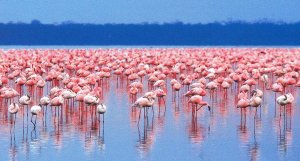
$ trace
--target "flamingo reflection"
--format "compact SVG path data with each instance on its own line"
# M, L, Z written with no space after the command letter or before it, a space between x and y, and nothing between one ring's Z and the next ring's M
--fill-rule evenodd
M238 134L242 142L249 142L251 132L251 125L247 124L247 120L252 118L252 109L255 108L254 121L254 141L249 144L249 152L252 160L259 158L259 138L255 137L261 128L262 119L257 114L263 99L263 92L270 89L269 93L278 92L283 96L273 97L280 106L279 117L275 113L276 127L278 131L279 149L287 150L292 138L292 104L296 91L295 87L300 87L299 74L299 55L299 50L279 49L204 49L188 48L186 49L94 49L89 50L77 49L45 50L36 49L32 50L0 50L0 101L3 106L0 107L0 126L11 130L11 142L15 143L15 128L18 132L19 118L23 119L23 142L29 145L30 135L33 143L41 138L41 140L54 140L56 147L62 148L65 137L71 133L84 140L87 151L91 151L96 144L104 148L104 117L106 113L106 106L100 102L106 101L108 96L112 96L111 100L121 104L135 102L130 110L130 121L138 124L139 139L137 147L146 154L153 144L156 134L166 126L174 126L173 122L168 119L173 117L167 112L174 107L175 111L173 116L180 126L182 116L188 116L188 133L193 143L202 143L206 135L206 128L198 123L197 118L201 108L209 105L203 98L210 96L210 105L217 105L216 113L210 112L209 122L205 116L201 118L209 123L207 130L210 137L210 127L214 131L219 122L219 114L223 121L231 122L232 110L236 113L240 112L231 107L231 102L241 108L240 123L237 128ZM30 123L28 120L29 106L30 106L33 128L30 134ZM43 116L43 128L37 129L38 122ZM131 95L128 102L113 96L125 97ZM167 109L168 101L172 97L173 105ZM52 110L46 110L49 103ZM188 103L192 103L192 107L184 105ZM152 108L157 102L158 108ZM266 116L264 122L269 122ZM24 121L27 113L27 122ZM22 112L23 116L16 114ZM172 95L167 92L172 90ZM226 126L232 126L229 122ZM42 106L37 106L38 102ZM142 95L143 91L147 92Z
M188 127L188 129L189 137L192 143L202 143L204 141L205 137L205 129L202 125L198 123L197 117L194 113L194 115L192 115L191 121Z
M249 142L248 146L248 150L250 158L251 161L254 161L259 160L260 152L260 146L258 141L257 140L257 122L261 121L258 119L261 119L254 116L253 132L253 141L251 142ZM256 116L256 111L255 114Z
M238 125L238 128L237 128L239 136L242 142L244 143L248 142L249 138L249 131L247 127L246 120L247 119L243 117L246 117L246 111L245 113L244 111L245 115L244 113L245 116L243 116L243 114L241 114L240 119L240 125Z
M277 128L279 133L278 134L278 142L279 150L285 154L287 153L288 146L291 144L292 138L292 116L291 118L292 111L290 105L289 107L285 107L284 105L284 107L280 112L278 120L278 124Z
M149 122L149 117L148 115L144 115L144 120L142 128L141 129L139 125L138 128L138 143L137 147L138 149L143 155L149 152L150 149L154 142L155 133L154 132L154 116L152 116L150 121Z

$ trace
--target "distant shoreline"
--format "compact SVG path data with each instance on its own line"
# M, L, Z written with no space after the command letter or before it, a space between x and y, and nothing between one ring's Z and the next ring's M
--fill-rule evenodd
M125 46L186 46L300 46L300 23L288 24L256 23L234 23L222 24L218 23L206 24L185 24L181 23L167 24L104 24L100 25L94 24L41 24L36 22L29 24L6 24L0 23L0 45L21 45L30 46L34 45L69 46Z

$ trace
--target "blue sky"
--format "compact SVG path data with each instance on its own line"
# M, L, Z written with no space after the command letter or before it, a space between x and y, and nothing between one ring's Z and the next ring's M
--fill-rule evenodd
M106 23L140 23L144 22L153 23L160 23L180 21L186 23L202 23L234 21L240 20L242 21L253 22L266 19L275 22L280 21L289 23L300 21L300 0L0 0L0 22L30 22L34 19L38 19L43 23L60 23L66 21L71 21L81 23L95 23L99 24Z

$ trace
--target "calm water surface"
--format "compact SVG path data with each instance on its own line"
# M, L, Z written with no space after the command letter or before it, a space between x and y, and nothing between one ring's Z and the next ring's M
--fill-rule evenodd
M226 92L218 90L214 95L209 94L204 98L214 107L210 113L207 108L200 109L196 118L192 116L191 107L187 105L187 100L182 94L188 89L181 89L179 99L172 91L168 79L168 93L165 106L163 101L154 105L154 115L150 108L146 117L141 111L141 119L138 125L139 109L131 109L132 101L127 92L126 78L122 78L117 85L115 75L104 86L103 102L109 107L103 123L90 109L71 102L66 103L62 109L46 108L46 115L39 115L36 130L30 121L31 114L27 117L26 106L18 114L15 129L11 121L11 117L6 110L7 104L3 100L0 109L0 160L232 160L300 160L299 152L300 148L300 120L299 99L290 107L284 108L274 104L275 93L266 90L262 107L258 109L256 118L254 120L255 109L248 109L245 117L241 117L240 109L235 108L236 100L235 96L238 89L234 86ZM42 91L35 92L34 96L38 101L42 94ZM50 88L49 83L43 92L47 93ZM297 98L299 90L294 90L293 94ZM148 88L144 81L145 89Z
M291 90L296 99L293 105L285 109L275 104L275 93L264 89L264 99L262 107L258 111L255 119L255 109L248 108L246 112L246 117L242 117L240 109L236 108L236 96L237 88L235 84L227 92L218 90L213 95L209 93L203 98L212 105L213 109L210 113L206 108L199 111L197 117L191 115L191 105L188 106L187 99L183 95L188 89L181 89L179 97L173 95L168 78L168 94L165 102L156 103L154 107L154 115L151 109L148 109L147 116L144 117L144 111L141 112L141 119L138 125L139 109L131 109L132 101L128 93L126 78L119 79L118 83L115 75L104 85L102 101L109 107L104 120L98 121L99 117L93 113L93 108L87 107L71 102L65 104L63 108L56 109L49 107L45 108L45 115L39 115L35 130L30 120L31 114L27 115L27 107L22 108L17 115L17 120L14 128L12 118L7 111L8 103L1 99L0 116L0 161L9 160L128 160L181 160L231 160L300 160L300 111L299 107L300 103L298 89ZM48 93L51 85L47 84L43 91L34 91L35 105L41 96ZM144 82L144 92L148 91L148 83ZM29 93L24 86L23 93ZM37 48L48 48L42 46ZM4 49L12 48L9 46Z

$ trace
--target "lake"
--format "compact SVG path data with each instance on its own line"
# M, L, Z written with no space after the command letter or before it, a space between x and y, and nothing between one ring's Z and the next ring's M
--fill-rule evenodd
M141 110L141 116L139 121L139 109L131 107L133 102L128 93L128 84L125 75L117 79L116 74L103 83L103 102L107 107L107 111L104 116L104 123L102 115L100 120L93 107L87 107L71 101L65 103L62 108L49 107L43 109L46 115L39 115L35 129L31 121L31 113L27 114L28 107L22 107L16 117L16 123L14 128L11 115L5 110L8 105L2 98L0 112L0 160L132 160L173 160L218 160L300 160L299 150L300 146L300 100L296 98L292 106L282 107L276 104L275 98L280 96L258 84L257 88L262 89L264 93L262 106L258 110L255 118L255 108L246 108L246 118L236 106L238 89L236 83L226 91L219 89L213 93L209 92L204 98L212 107L211 112L206 108L199 110L196 116L192 115L191 106L184 94L188 89L183 87L177 96L172 90L169 77L167 81L167 94L165 102L156 100L153 109L149 108L145 113ZM51 86L48 82L42 91L35 91L34 100L39 100L43 94L49 93ZM290 89L295 98L299 96L299 88ZM149 89L145 80L143 89ZM23 91L28 93L27 88L23 87ZM11 80L10 85L14 86Z

